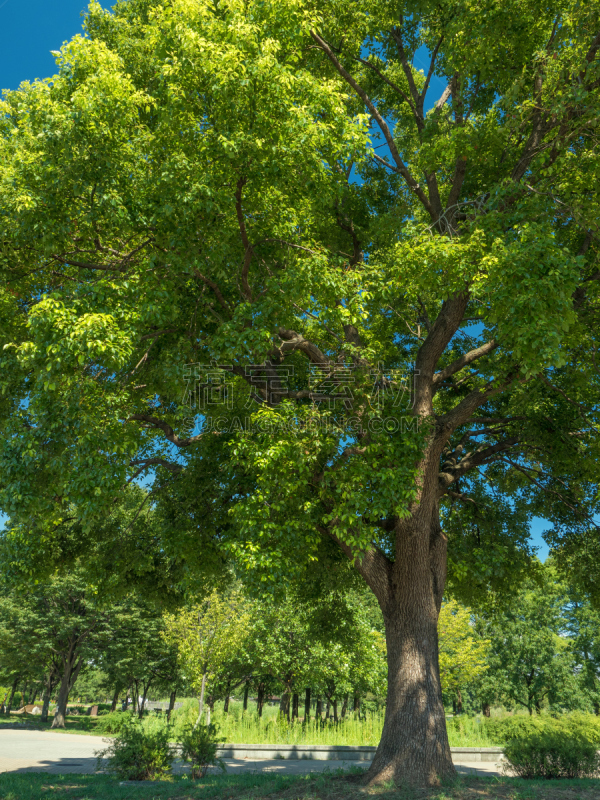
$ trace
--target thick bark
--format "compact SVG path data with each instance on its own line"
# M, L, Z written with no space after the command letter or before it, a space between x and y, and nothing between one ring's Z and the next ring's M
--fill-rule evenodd
M311 698L311 690L308 686L305 690L305 700L304 721L307 722L310 720Z
M77 659L76 647L72 645L68 653L63 659L64 665L54 718L52 724L51 728L64 728L68 701L69 696L82 665L82 658Z
M170 717L173 710L176 698L176 692L175 690L170 693L169 704L167 712L167 721L170 721Z
M491 717L491 711L490 704L485 702L482 706L482 712L484 716L488 718Z
M334 722L338 723L338 703L337 699L334 699L332 704L333 706L333 716Z
M299 697L298 693L294 693L292 697L292 719L298 719L299 713Z
M225 696L224 701L224 713L228 713L229 711L230 693L231 689L231 685L229 683L226 688Z
M398 523L396 534L396 557L393 564L388 562L387 575L375 574L366 576L379 601L385 622L388 664L388 686L385 719L381 740L367 776L368 782L377 783L392 780L399 784L430 785L455 775L447 735L439 672L437 623L446 578L446 539L441 533L437 505L421 503L411 519Z
M249 690L250 682L247 680L245 683L243 699L243 712L247 711L248 704Z
M354 694L353 703L353 710L355 714L360 714L360 697L358 694Z

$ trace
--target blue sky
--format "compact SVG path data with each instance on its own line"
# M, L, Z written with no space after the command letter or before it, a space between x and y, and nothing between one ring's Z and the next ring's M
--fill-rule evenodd
M16 89L21 81L52 76L56 71L53 57L49 51L59 49L63 43L79 32L82 24L81 11L87 7L85 0L52 0L44 2L40 0L0 0L0 50L2 57L0 64L0 88Z
M81 13L87 6L80 0L63 0L51 2L36 0L0 0L0 50L2 57L0 64L0 89L16 89L22 81L52 76L56 70L53 56L50 51L59 49L63 43L81 31L82 20ZM539 556L545 560L548 549L541 536L543 529L550 526L545 520L535 519L532 525L532 537L535 544L540 547ZM435 77L431 82L432 104L445 88L445 82ZM426 71L428 66L425 52L419 51L415 60L418 67Z

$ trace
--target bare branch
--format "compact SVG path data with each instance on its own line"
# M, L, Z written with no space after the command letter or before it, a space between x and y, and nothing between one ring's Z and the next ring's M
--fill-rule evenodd
M451 467L449 471L441 472L439 476L440 494L444 494L449 486L470 470L480 466L499 454L511 448L520 441L519 436L514 436L468 455L461 459L455 467Z
M422 119L420 122L417 115L417 111L410 97L405 92L382 73L377 67L367 60L359 57L355 59L372 70L388 85L405 100L413 112L417 121L417 124L422 126Z
M345 69L341 64L329 46L315 31L311 29L311 36L326 54L338 72L355 91L369 109L380 128L388 145L396 166L396 171L403 177L410 189L414 192L434 221L436 219L428 197L405 165L399 153L388 125L365 91Z
M150 415L140 414L133 414L126 421L140 421L146 423L149 427L161 430L164 432L166 438L178 447L181 448L187 447L197 442L202 438L204 434L199 434L195 436L184 439L179 438L170 425L164 421Z
M283 340L283 344L278 349L283 353L298 350L304 353L314 363L322 365L329 366L330 362L323 352L314 344L295 331L280 327L278 330L279 337Z
M486 355L495 349L499 345L495 340L491 340L480 347L470 351L462 356L454 362L433 376L433 384L439 388L442 382L451 376L476 360Z
M127 481L125 485L131 484L135 479L147 469L152 466L162 466L173 473L177 473L183 471L183 467L180 465L158 457L154 457L141 461L138 460L130 462L130 466L139 466L139 467L131 478Z

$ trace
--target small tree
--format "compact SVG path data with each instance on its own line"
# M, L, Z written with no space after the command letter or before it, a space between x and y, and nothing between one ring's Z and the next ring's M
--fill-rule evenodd
M486 658L489 644L487 640L477 637L471 623L471 613L469 609L461 605L454 599L442 605L438 621L440 674L443 690L455 694L458 712L462 711L462 690L480 678L487 669Z
M227 595L220 595L215 589L205 601L193 605L174 614L165 614L164 639L176 646L181 666L190 683L198 693L198 715L194 728L198 726L202 719L207 684L215 680L225 665L235 655L247 637L250 617L246 599L236 590Z

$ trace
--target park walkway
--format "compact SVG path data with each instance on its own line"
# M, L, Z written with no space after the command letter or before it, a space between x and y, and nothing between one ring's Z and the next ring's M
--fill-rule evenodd
M78 773L93 773L96 768L95 752L106 746L102 737L45 731L0 729L0 772L44 771L53 774ZM334 761L266 759L262 760L240 759L224 759L229 773L254 771L261 772L277 772L285 774L300 774L328 770L347 769L353 766L364 768L369 764L364 761ZM469 762L456 760L456 766L460 772L483 775L499 775L499 765L493 762Z

